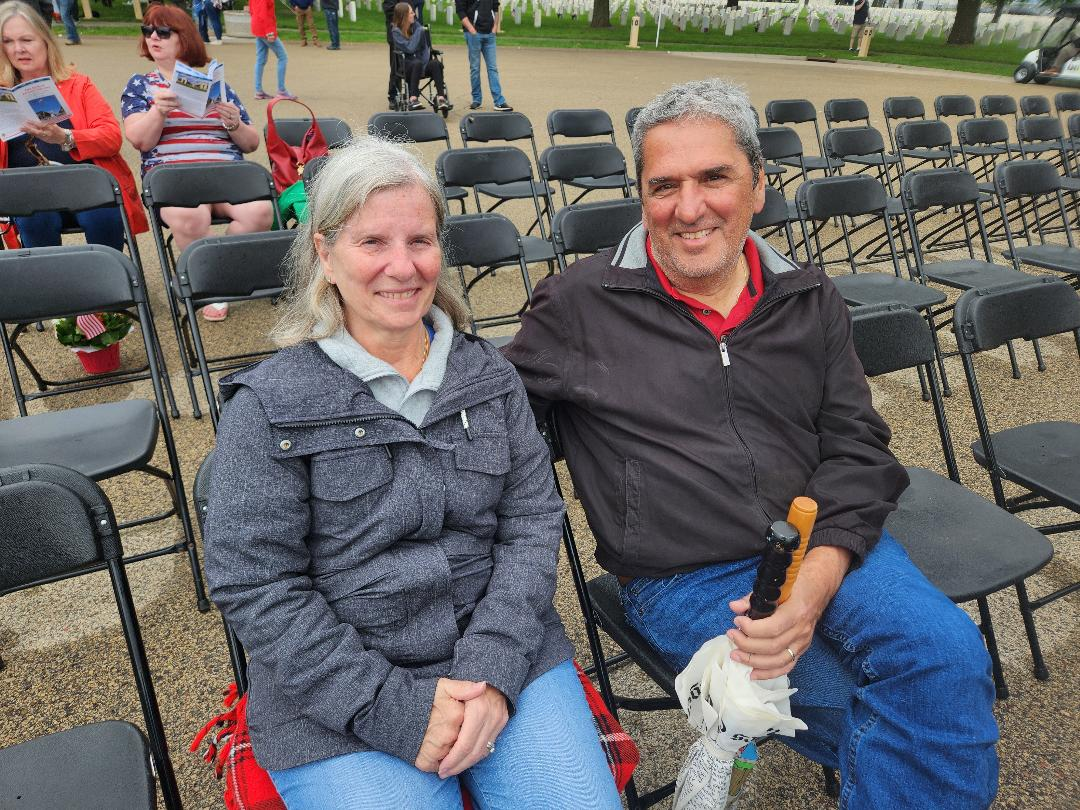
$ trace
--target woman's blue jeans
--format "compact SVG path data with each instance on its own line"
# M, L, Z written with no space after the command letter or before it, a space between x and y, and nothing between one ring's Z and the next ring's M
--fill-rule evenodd
M883 808L966 810L989 807L998 783L997 727L992 711L995 695L988 655L976 624L923 577L894 538L885 533L860 567L850 572L818 623L812 645L802 654L788 678L799 691L791 699L792 713L806 722L809 730L778 739L810 759L841 771L840 810ZM728 602L751 591L759 558L707 567L661 579L638 577L621 589L621 601L630 624L678 670L684 669L700 645L734 626Z
M497 750L457 777L442 779L382 752L364 752L343 755L280 771L270 771L271 778L289 810L380 810L389 806L433 810L462 810L460 787L463 782L477 810L550 810L554 808L587 808L591 810L619 810L621 803L578 677L571 661L566 661L538 678L519 694L515 712L495 741Z
M267 61L267 50L272 50L276 56L277 74L277 88L279 93L287 92L285 82L286 69L288 58L284 47L279 38L270 41L263 37L256 37L256 60L254 70L255 89L257 93L264 92L262 82L264 69Z
M213 30L215 39L220 40L222 35L222 27L220 13L219 9L212 4L211 0L205 0L203 5L198 14L198 27L200 35L204 42L210 42L208 31L208 22L211 29Z
M75 6L76 0L58 0L57 4L57 8L64 26L66 39L70 42L76 43L80 43L81 39L76 26L75 13Z
M82 211L66 215L56 212L42 212L26 217L14 217L23 246L30 247L58 246L62 244L61 231L65 224L72 224L71 217L84 232L87 244L101 244L122 251L125 245L123 226L120 213L114 208L103 208ZM65 223L65 216L69 220Z
M479 33L473 34L465 32L469 63L472 101L478 104L482 102L482 91L480 75L480 60L482 55L486 65L489 86L493 101L496 106L506 105L506 101L502 93L496 58L496 35L492 33Z

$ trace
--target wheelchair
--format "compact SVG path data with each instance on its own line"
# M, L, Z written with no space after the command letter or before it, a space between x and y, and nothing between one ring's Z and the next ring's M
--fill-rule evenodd
M444 84L446 88L445 97L447 101L447 107L440 110L436 103L437 91L433 78L422 76L419 83L417 98L419 102L428 106L436 113L441 113L445 119L454 105L450 102L450 91L445 79L445 66L443 62L443 52L432 47L430 29L424 27L423 40L430 52L430 59L437 62L444 67ZM394 109L399 112L408 112L408 102L409 96L408 85L405 69L405 64L407 57L405 53L395 49L393 55L393 70L397 88L396 103Z

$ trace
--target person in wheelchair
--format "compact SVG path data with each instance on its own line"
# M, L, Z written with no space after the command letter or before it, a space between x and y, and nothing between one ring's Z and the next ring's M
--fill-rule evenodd
M408 110L412 111L424 109L418 98L420 79L424 77L432 79L436 87L437 94L434 107L440 112L449 109L443 77L443 66L441 62L432 57L430 39L426 29L416 21L416 14L412 6L406 2L398 2L394 8L391 32L395 48L405 55L402 67L409 93Z

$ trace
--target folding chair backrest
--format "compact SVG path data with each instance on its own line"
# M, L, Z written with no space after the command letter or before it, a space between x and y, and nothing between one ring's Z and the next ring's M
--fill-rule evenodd
M1010 115L1016 116L1018 109L1017 102L1012 96L995 94L996 95L985 95L980 98L979 105L979 111L981 116L986 117L996 116L997 117Z
M122 196L117 182L108 171L93 164L53 165L43 167L10 168L0 171L0 216L26 216L43 211L73 212L104 207L122 206Z
M143 194L148 207L195 207L208 203L222 203L239 204L263 199L272 201L276 198L272 176L265 167L250 161L216 161L210 162L159 166L145 176Z
M1023 116L1034 116L1051 115L1051 110L1050 100L1044 96L1038 95L1027 95L1020 98L1020 111Z
M600 136L609 136L614 144L614 128L610 117L605 110L594 108L588 109L560 109L552 110L548 115L546 121L547 130L551 144L555 146L555 135L567 138L578 138Z
M1018 140L1022 143L1034 143L1050 141L1060 141L1064 136L1060 119L1049 116L1036 116L1032 117L1022 117L1017 121L1016 130Z
M857 175L814 178L802 184L796 192L796 202L801 215L813 220L824 220L843 215L854 216L869 214L880 214L885 210L888 200L885 188L879 181L868 175Z
M968 95L940 95L935 98L934 103L935 117L939 118L948 117L974 117L976 113L976 106L973 98Z
M861 99L853 98L845 99L832 99L825 102L824 109L825 119L830 126L840 123L862 122L869 126L869 111L866 103Z
M1000 194L1007 198L1014 198L1055 193L1061 186L1061 177L1055 167L1047 161L1035 159L1029 160L1013 160L998 165L995 170L995 183Z
M805 99L770 100L766 106L766 120L769 125L806 123L817 121L817 110L811 102Z
M919 149L952 147L952 132L947 124L939 120L917 120L915 121L904 121L897 125L894 135L897 147L901 149Z
M966 146L977 145L996 145L1005 144L1008 139L1008 129L1006 123L999 118L972 118L958 122L956 127L958 142Z
M24 323L95 312L124 309L146 303L145 290L139 282L136 268L127 256L109 247L98 245L71 245L67 246L0 251L0 322Z
M1069 284L1061 278L1035 277L1030 280L968 291L960 295L954 311L954 321L958 348L963 355L998 348L1007 341L1021 339L1030 340L1080 329L1080 298Z
M1080 113L1076 113L1069 116L1067 124L1070 137L1075 138L1080 138Z
M639 199L620 199L565 206L557 212L554 218L552 230L556 245L561 253L580 254L592 254L609 247L617 245L626 234L641 222L641 204Z
M338 149L348 144L352 138L352 130L346 122L336 117L325 117L317 116L316 120L329 149ZM294 147L299 147L311 124L311 118L304 118L275 118L274 122L276 130L280 138L287 144ZM264 127L264 139L266 132L266 127Z
M533 127L527 116L519 112L487 112L483 113L469 113L462 118L460 125L460 133L464 144L467 148L470 141L485 143L493 141L512 141L526 139L533 140Z
M305 191L309 198L310 198L314 181L322 169L331 158L327 155L315 157L305 165L302 177Z
M932 363L935 359L933 339L928 322L913 308L897 303L883 303L857 307L851 311L853 344L867 377L871 377Z
M1075 112L1080 111L1080 92L1073 91L1057 93L1054 98L1054 105L1058 114L1065 112Z
M518 259L522 251L519 233L515 225L503 215L491 213L481 213L447 217L443 242L447 263L454 266L486 267Z
M294 241L296 230L286 230L259 233L206 237L193 243L180 255L177 272L182 294L191 296L196 303L233 298L264 298L279 295L285 284L285 264L286 256Z
M912 96L892 96L885 99L883 103L883 109L884 117L888 120L901 120L925 118L925 106L920 98Z
M882 153L886 150L881 134L875 129L867 126L836 129L830 129L824 134L823 147L825 155L830 158L843 158L847 156L861 156Z
M100 487L81 473L56 465L36 464L0 469L0 535L2 539L4 563L0 568L0 594L12 592L40 580L73 574L88 566L122 558L123 551L110 504Z
M628 136L632 136L633 128L637 118L642 108L643 107L637 106L630 108L625 115L624 121L626 126Z
M421 111L417 112L382 112L372 115L368 120L367 127L370 134L396 139L404 138L417 143L426 143L440 141L449 149L451 145L445 121L440 115L430 111Z
M910 210L923 211L936 207L950 207L978 203L980 192L975 176L961 168L945 167L910 172L906 173L901 182L901 192L904 203Z
M750 224L751 229L756 231L761 229L785 224L789 222L789 208L786 200L781 192L774 187L766 185L765 190L765 202L762 210L754 215Z
M602 143L566 144L549 147L541 154L540 161L541 177L546 180L569 181L579 177L599 178L626 174L626 164L622 152L614 144Z
M467 188L488 183L500 184L532 179L532 166L526 154L514 147L503 146L465 149L451 149L439 155L436 162L437 175L444 186L459 186Z
M797 132L792 128L785 126L772 126L757 129L757 134L763 157L767 162L786 158L803 156L803 145Z

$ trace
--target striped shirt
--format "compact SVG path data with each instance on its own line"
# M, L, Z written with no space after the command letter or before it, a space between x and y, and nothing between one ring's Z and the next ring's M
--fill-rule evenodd
M216 111L206 113L204 117L197 117L178 109L170 112L164 124L158 143L149 150L141 153L143 174L158 165L205 161L232 161L243 160L243 154L225 131L219 115ZM130 78L121 98L121 111L123 118L152 109L155 90L169 88L169 83L159 71L153 71L147 74L136 74ZM250 116L231 87L226 83L226 99L239 109L242 122L249 125Z

